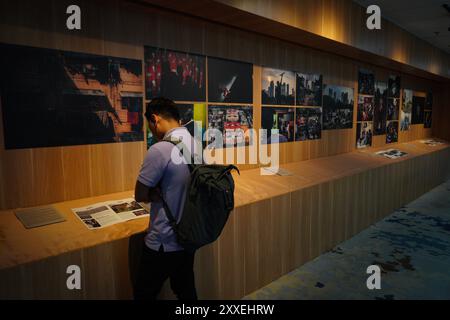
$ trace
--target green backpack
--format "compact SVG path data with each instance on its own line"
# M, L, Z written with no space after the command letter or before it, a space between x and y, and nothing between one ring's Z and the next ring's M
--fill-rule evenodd
M188 165L191 176L190 183L187 190L182 216L178 224L170 210L165 200L161 197L165 212L171 226L176 234L178 243L187 251L194 251L199 248L214 241L219 237L234 206L234 182L231 172L234 168L239 174L238 168L233 165L221 165L195 164L192 156L182 155L187 159L192 160ZM182 142L165 139L164 141L174 144L176 148Z

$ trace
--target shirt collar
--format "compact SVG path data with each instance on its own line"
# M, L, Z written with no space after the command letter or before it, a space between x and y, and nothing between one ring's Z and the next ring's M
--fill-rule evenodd
M167 139L169 137L176 131L180 129L182 130L184 130L182 129L187 130L185 127L179 126L181 127L177 127L173 128L166 132L166 133L163 138L163 139Z

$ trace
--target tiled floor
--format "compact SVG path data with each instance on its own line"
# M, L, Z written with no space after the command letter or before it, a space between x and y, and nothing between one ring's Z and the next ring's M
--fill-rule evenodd
M450 180L443 184L350 239L342 243L332 250L275 281L263 288L249 295L244 299L450 299ZM381 289L368 290L366 283L369 276L366 272L368 265L378 265L381 269Z

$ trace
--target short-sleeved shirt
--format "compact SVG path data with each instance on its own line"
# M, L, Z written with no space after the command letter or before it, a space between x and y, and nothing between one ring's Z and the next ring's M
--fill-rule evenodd
M179 151L172 143L165 141L161 141L151 146L146 155L137 180L149 188L156 187L160 187L161 193L175 219L179 222L181 218L188 186L190 182L190 172ZM154 250L160 250L161 244L165 252L170 252L184 250L177 242L176 236L165 213L162 202L152 202L150 210L150 226L145 239L146 246ZM181 140L186 148L191 152L197 150L194 140L187 129L183 127L179 127L173 129L166 133L163 139L174 139Z

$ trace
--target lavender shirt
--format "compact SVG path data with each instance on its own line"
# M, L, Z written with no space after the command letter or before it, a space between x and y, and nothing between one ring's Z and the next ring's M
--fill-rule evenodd
M175 164L172 160L172 150L176 147L169 142L162 141L150 146L143 163L137 180L148 187L155 187L160 184L162 194L174 218L179 222L181 218L188 185L190 181L190 174L188 166L182 160L179 152L174 152L175 156ZM150 226L147 234L145 237L145 243L150 249L158 250L162 244L165 252L170 252L184 250L176 241L176 236L170 225L161 202L152 202L150 212ZM164 139L171 138L175 138L183 141L187 149L191 152L193 145L195 153L197 149L192 137L187 129L183 127L179 127L173 129L166 133Z

